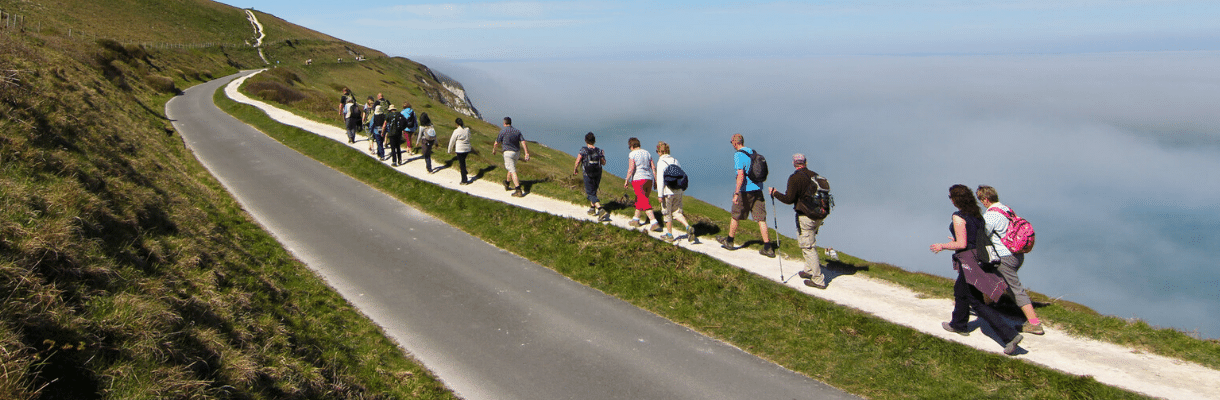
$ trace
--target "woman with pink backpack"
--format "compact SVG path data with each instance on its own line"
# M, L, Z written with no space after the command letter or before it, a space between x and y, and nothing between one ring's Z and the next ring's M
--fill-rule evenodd
M983 215L987 233L996 252L1000 259L1000 263L997 269L1008 285L1010 291L1027 320L1020 329L1024 332L1039 335L1044 335L1043 326L1035 311L1029 296L1018 278L1017 272L1023 264L1025 253L1032 249L1033 243L1032 228L1028 228L1028 223L1021 219L1024 227L1029 229L1028 238L1015 238L1023 233L1011 222L1019 219L1011 209L1000 202L997 191L992 186L980 185L976 191L976 197L987 211Z

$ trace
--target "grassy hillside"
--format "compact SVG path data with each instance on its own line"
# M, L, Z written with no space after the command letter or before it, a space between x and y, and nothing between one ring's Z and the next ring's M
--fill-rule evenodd
M441 386L247 217L217 182L188 153L163 114L164 104L181 87L263 64L254 50L242 44L171 50L132 43L242 43L253 38L244 11L202 0L88 2L83 0L54 2L0 0L0 9L41 22L38 29L0 30L0 282L0 398L450 398ZM341 146L244 114L271 135L299 149L337 147L323 152L340 158L323 160L498 245L546 265L589 285L815 377L873 397L995 397L998 392L1020 397L1128 397L1130 393L950 343L800 294L709 259L646 239L640 234L533 213L462 196L387 171L384 166ZM268 32L266 54L281 66L250 81L245 90L305 115L339 125L333 109L340 87L349 86L361 97L382 92L397 104L407 101L432 116L445 140L459 114L443 105L440 86L423 65L336 40L258 12ZM1220 367L1220 344L1122 319L1100 316L1081 306L1035 296L1048 305L1038 310L1054 327ZM531 143L533 160L523 164L521 174L530 192L583 203L570 155ZM860 260L840 252L843 260L833 266L902 283L934 296L948 297L950 284L945 279ZM504 176L488 154L497 126L462 117L473 125L478 153L470 158L472 170L495 182ZM725 211L692 199L686 206L705 236L717 234L729 219ZM603 183L608 208L628 213L628 193L613 176ZM330 60L368 54L368 62L303 65L302 59ZM502 232L497 221L538 228L527 237ZM793 240L786 240L783 252L797 256ZM963 378L973 371L987 371L984 377ZM231 113L251 114L229 103Z
M26 13L28 23L40 19L42 29L0 31L0 230L0 399L280 398L453 398L449 392L359 313L259 227L189 153L164 115L164 103L182 87L262 64L249 47L158 50L93 37L71 36L56 26L88 26L102 33L105 26L123 26L132 35L121 40L226 40L252 31L242 11L204 1L105 2L105 8L85 1L43 2L0 2L4 13ZM113 24L116 15L133 23ZM344 43L316 47L345 48ZM149 27L142 34L131 27Z

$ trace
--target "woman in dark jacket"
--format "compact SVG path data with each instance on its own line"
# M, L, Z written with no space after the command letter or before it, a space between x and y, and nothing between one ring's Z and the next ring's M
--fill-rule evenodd
M950 188L949 197L958 211L952 214L951 242L931 244L931 250L936 253L945 250L955 250L953 267L958 273L954 288L954 297L955 303L951 321L941 323L944 329L964 336L969 335L968 321L970 308L974 309L977 315L991 327L1005 344L1004 353L1008 355L1015 354L1022 337L1000 314L985 301L982 293L966 281L965 269L959 259L974 260L973 255L963 255L962 253L975 251L975 236L984 222L979 206L973 192L966 186L958 184ZM977 262L971 267L978 268Z

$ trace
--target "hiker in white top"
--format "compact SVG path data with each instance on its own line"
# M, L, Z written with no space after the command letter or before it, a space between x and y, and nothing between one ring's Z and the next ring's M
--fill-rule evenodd
M679 163L670 153L670 146L665 142L661 141L657 145L656 151L658 155L656 174L663 178L655 179L656 187L661 205L661 213L664 217L666 234L661 238L669 243L676 240L672 233L673 227L673 220L676 219L684 225L687 232L688 241L693 244L698 242L691 226L685 217L682 209L683 205L684 189L680 188L671 188L665 182L664 175L671 164L680 167Z
M473 150L470 137L470 128L464 126L464 121L460 118L455 118L456 127L450 139L447 152L451 154L455 154L459 164L461 177L460 185L466 185L470 184L467 174L467 170L466 159L469 153Z
M1022 326L1023 332L1039 335L1044 334L1044 330L1032 304L1029 295L1019 280L1017 272L1024 262L1024 254L1013 254L1002 241L1008 230L1009 222L1007 216L1000 211L1006 212L1011 211L1008 207L999 202L998 192L992 187L985 185L979 185L976 191L976 196L986 210L983 215L988 235L1001 260L998 270L1008 285L1009 292L1022 311L1027 320Z

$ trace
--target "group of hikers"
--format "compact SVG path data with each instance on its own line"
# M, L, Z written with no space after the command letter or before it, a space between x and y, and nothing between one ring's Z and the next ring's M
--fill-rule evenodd
M950 198L959 211L952 215L951 242L932 244L931 251L954 250L953 267L959 272L954 287L955 306L950 321L942 324L943 329L968 336L967 320L971 309L993 328L1005 344L1004 353L1013 355L1023 337L995 311L993 305L1000 295L1010 294L1027 318L1020 331L1041 335L1044 331L1027 293L1016 275L1029 248L1010 249L1011 223L1017 216L1006 206L1000 203L998 193L991 186L981 186L973 193L965 185L954 185L950 190ZM667 142L659 141L655 148L657 158L642 148L638 138L628 138L627 173L622 187L631 187L635 195L634 212L628 226L664 233L660 238L673 244L680 236L673 235L673 222L678 220L684 226L689 244L699 244L698 236L683 212L683 199L689 180ZM355 143L356 134L366 127L369 133L369 152L396 167L402 165L402 144L406 144L408 154L421 154L428 173L435 173L430 158L438 136L427 113L416 116L409 103L403 103L401 111L381 94L368 97L364 105L359 105L346 87L340 99L340 116L345 120L349 143ZM798 153L791 157L793 169L784 192L770 186L765 193L774 199L793 206L799 247L802 251L804 266L798 273L806 286L824 290L827 286L822 263L816 249L816 235L833 206L828 180L808 168L806 155ZM734 188L727 235L715 238L722 248L733 251L743 248L736 243L739 222L748 219L757 222L762 242L761 255L775 258L777 246L770 239L763 185L768 173L765 158L745 145L744 135L732 134L730 143L733 148ZM601 222L611 221L598 196L603 170L607 162L605 152L596 145L596 135L590 131L584 137L585 145L578 150L572 173L582 175L585 195L590 205L587 213ZM506 116L492 148L492 156L501 148L505 171L504 188L515 197L525 197L517 173L516 162L531 158L523 134L512 126L512 119ZM462 185L470 184L465 157L473 151L470 130L458 117L446 152L457 155ZM657 216L650 201L653 190L657 193L661 217ZM988 210L981 213L977 200Z
M404 142L407 155L420 154L424 160L427 172L434 173L438 170L433 168L431 155L437 139L437 135L431 119L427 113L416 115L409 102L403 103L401 110L380 93L375 97L369 96L363 105L358 104L356 98L348 88L344 88L340 97L339 116L344 122L349 143L355 143L357 133L367 130L369 138L369 151L383 161L390 160L393 167L406 164L402 159ZM448 153L455 153L461 172L463 185L469 184L466 165L466 157L472 150L470 132L460 117L454 120L457 127L450 138Z

